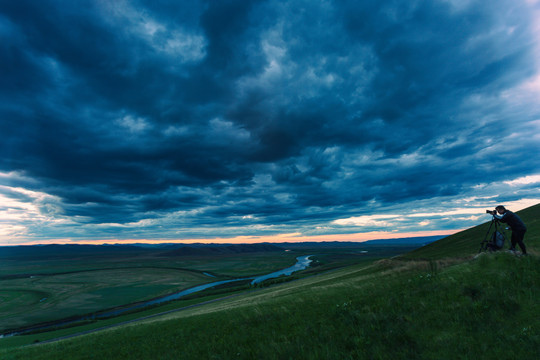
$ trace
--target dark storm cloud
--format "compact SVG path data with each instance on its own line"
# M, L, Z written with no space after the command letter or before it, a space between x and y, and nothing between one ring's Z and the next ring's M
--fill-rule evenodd
M502 93L522 95L515 89L537 72L532 4L503 0L489 3L452 1L292 1L237 1L186 2L159 1L5 2L0 5L0 64L3 74L0 84L1 171L6 175L5 185L35 191L25 198L8 191L6 196L28 204L41 193L55 197L55 214L76 224L134 223L153 232L166 225L165 237L204 236L197 228L210 225L207 234L235 235L263 231L279 233L284 223L307 227L360 213L393 208L393 204L469 195L472 186L489 181L510 180L532 174L540 167L539 159L522 157L525 152L538 150L538 143L528 135L537 129L538 106ZM78 236L91 235L84 227Z

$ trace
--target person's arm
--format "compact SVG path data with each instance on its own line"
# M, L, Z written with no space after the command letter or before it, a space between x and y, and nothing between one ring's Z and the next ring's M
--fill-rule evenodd
M499 215L499 214L495 212L493 215L494 217L500 220L501 220L503 219L505 214Z

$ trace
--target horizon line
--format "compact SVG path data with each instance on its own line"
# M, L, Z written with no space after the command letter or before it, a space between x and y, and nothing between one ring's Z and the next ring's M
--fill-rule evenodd
M364 242L376 240L381 240L402 239L420 237L447 236L457 233L466 229L452 230L429 231L402 233L379 232L325 235L305 236L298 233L282 234L271 236L238 236L230 238L216 237L217 238L185 239L98 239L94 240L84 239L79 240L67 238L29 241L17 243L0 243L0 246L19 246L42 245L64 245L68 244L79 245L106 245L151 244L157 245L162 244L245 244L268 243L291 243L314 242Z

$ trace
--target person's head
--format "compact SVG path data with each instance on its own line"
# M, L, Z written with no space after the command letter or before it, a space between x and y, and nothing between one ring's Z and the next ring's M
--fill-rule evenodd
M504 214L506 212L506 208L504 206L500 205L496 207L495 210L500 214Z

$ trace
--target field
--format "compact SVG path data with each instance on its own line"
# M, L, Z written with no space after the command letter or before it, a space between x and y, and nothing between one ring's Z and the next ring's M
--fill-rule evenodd
M142 251L134 253L109 254L89 254L79 253L75 259L70 256L52 256L44 258L17 258L3 259L0 271L0 332L74 316L87 314L127 304L150 299L198 285L232 277L238 277L260 272L269 272L292 265L295 261L294 254L282 253L256 253L249 256L213 256L165 257L158 251Z
M125 305L144 301L210 282L254 275L266 274L292 265L296 262L295 258L306 251L278 251L243 253L216 253L189 255L155 249L106 249L96 254L94 248L75 249L64 255L65 248L45 249L42 255L23 253L4 257L0 270L0 332L19 329L30 329L37 324L55 323L63 319L78 318L108 309L119 308ZM315 266L295 277L304 276L332 268L405 251L408 247L383 247L370 247L369 255L349 249L306 249L316 256ZM227 294L251 288L245 283L223 289L214 289L190 296L189 299L216 294ZM264 285L275 282L269 279ZM183 306L182 302L177 302L178 307Z
M201 359L416 359L467 358L490 359L540 359L540 258L537 253L540 246L540 205L520 212L529 229L525 239L531 256L521 257L505 252L477 254L479 244L485 234L485 225L457 234L401 256L378 260L364 258L356 262L344 252L329 256L318 265L325 271L289 282L266 288L237 292L235 296L83 336L41 345L21 346L37 339L44 340L47 333L0 339L0 358L5 359L53 359L57 358L158 359L162 358ZM339 259L348 266L338 266L331 258ZM321 251L320 260L325 259Z

